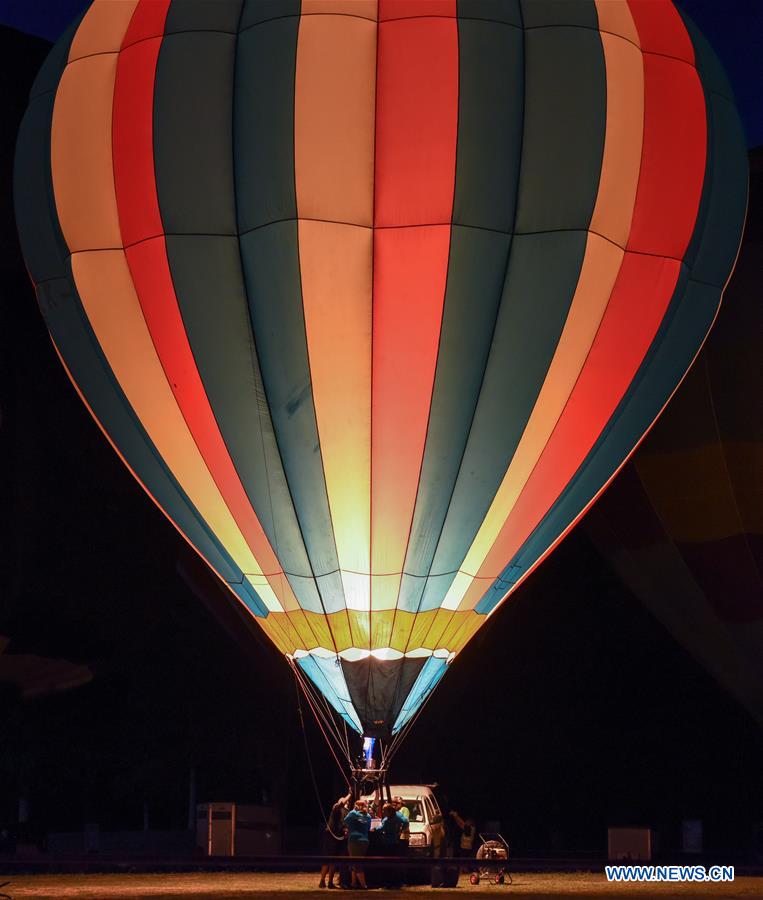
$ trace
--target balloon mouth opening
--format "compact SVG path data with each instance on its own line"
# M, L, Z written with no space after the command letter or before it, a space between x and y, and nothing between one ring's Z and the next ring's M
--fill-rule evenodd
M303 659L310 656L322 659L338 659L350 662L357 662L369 659L374 659L380 661L396 661L404 659L425 659L431 657L444 660L449 664L455 658L456 652L444 648L432 649L420 647L404 652L390 647L372 649L352 647L337 652L335 649L318 647L309 649L297 649L292 653L285 653L287 658L293 660Z

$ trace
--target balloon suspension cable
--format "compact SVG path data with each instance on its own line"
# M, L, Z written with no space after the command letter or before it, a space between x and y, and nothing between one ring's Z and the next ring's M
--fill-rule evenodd
M305 697L327 745L345 783L350 787L350 782L347 776L347 769L351 767L351 758L349 752L349 748L343 745L342 736L332 715L321 709L320 703L307 683L307 679L298 671L298 667L292 663L292 670L294 674L300 722L307 748L307 741L306 730L301 702L301 694ZM335 750L335 744L347 759L347 766L343 765ZM308 761L310 757L308 750Z
M325 808L321 796L320 791L315 773L309 746L301 704L300 689L299 679L295 675L295 689L297 700L297 707L309 770L317 804L319 809L327 831L337 840L341 840L343 835L336 835L332 830L328 819L325 813ZM344 771L340 765L340 771L348 789L348 797L352 792L352 787Z
M326 730L330 733L334 743L341 751L347 762L348 766L351 765L351 757L347 735L346 727L341 731L334 711L325 697L301 671L298 666L292 664L294 673L308 701L328 743L333 746L326 735Z
M386 754L385 759L387 767L390 765L393 757L419 717L429 701L434 692L434 685L429 687L425 697L414 714L393 737Z

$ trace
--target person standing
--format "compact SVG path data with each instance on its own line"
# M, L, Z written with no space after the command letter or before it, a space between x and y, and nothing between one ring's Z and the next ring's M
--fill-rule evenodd
M381 847L381 855L389 857L396 857L400 851L400 834L407 821L396 810L392 803L384 803L382 810L382 822L373 830L379 835ZM388 887L401 884L402 879L397 871L386 867L379 873L382 884Z
M325 856L335 856L344 855L346 846L343 821L349 809L349 803L353 794L349 793L338 799L330 811L323 837L322 851ZM336 868L335 864L323 864L320 874L319 888L335 889L334 878Z
M457 847L457 855L460 857L472 857L474 854L474 846L476 835L476 824L471 817L465 819L455 810L451 810L450 815L453 820L460 831L460 835Z
M351 859L366 856L368 852L369 840L369 833L372 819L368 812L368 806L366 801L362 799L357 799L354 808L343 818L343 824L347 830L348 838L348 854ZM367 885L363 868L356 863L351 863L351 887L366 889Z
M399 855L404 856L408 855L410 836L410 825L409 827L410 812L409 808L404 805L403 797L397 796L393 798L393 805L401 824L401 829L399 835Z

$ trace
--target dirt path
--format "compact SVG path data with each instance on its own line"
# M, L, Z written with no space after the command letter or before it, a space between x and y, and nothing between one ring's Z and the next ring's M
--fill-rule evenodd
M60 900L65 897L74 900L165 900L175 897L190 897L196 900L230 900L299 894L309 897L337 896L334 892L317 890L317 875L301 873L278 874L266 873L186 873L182 874L58 875L0 876L0 881L10 880L11 884L3 889L15 900ZM399 898L412 894L429 893L441 899L489 894L508 898L534 896L573 896L577 898L630 897L641 898L696 897L730 898L763 897L763 879L742 877L729 884L608 884L603 873L517 873L512 885L499 886L491 885L470 886L462 876L460 888L433 891L428 887L414 887L399 891L377 891L384 898ZM341 892L347 896L357 896L359 892Z

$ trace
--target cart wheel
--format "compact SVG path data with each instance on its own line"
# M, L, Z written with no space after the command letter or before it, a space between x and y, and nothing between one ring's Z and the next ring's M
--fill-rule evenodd
M480 881L480 878L478 874L474 873L472 873L469 880L472 885L478 885Z

